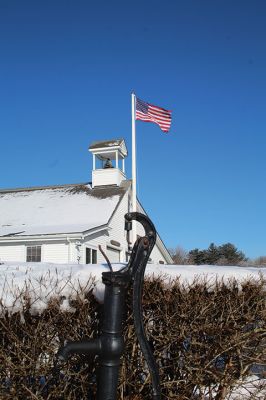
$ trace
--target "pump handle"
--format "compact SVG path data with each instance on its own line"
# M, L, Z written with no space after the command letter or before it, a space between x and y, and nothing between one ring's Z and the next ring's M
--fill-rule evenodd
M126 223L134 220L138 221L143 227L145 231L145 236L137 239L134 245L128 265L126 268L133 280L133 315L135 331L142 351L150 372L152 383L153 392L152 395L154 400L161 400L160 380L158 368L151 348L146 336L143 319L142 298L144 278L145 269L156 241L156 230L152 222L146 215L136 212L125 214Z

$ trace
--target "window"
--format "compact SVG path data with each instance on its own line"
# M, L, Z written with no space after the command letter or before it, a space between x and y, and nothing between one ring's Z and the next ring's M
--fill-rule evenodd
M86 264L97 264L97 250L86 247Z
M41 245L37 245L39 246L27 246L27 252L26 261L29 262L41 262Z

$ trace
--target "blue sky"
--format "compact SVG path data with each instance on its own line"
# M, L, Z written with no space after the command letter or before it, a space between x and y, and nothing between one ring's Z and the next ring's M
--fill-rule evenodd
M211 242L218 244L232 242L250 258L266 254L266 187L265 183L266 161L265 111L266 101L266 4L263 0L184 1L101 1L97 2L77 0L30 1L0 0L0 132L1 138L0 187L4 188L82 182L90 181L92 161L87 149L91 141L124 137L131 155L131 113L130 94L133 89L142 100L173 110L173 123L169 134L162 133L157 125L137 121L138 195L143 205L153 220L167 247L181 246L187 250L208 247ZM128 178L131 177L131 162L129 157L126 164Z

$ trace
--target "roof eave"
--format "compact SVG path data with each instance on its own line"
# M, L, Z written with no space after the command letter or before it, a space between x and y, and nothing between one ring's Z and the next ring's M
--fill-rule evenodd
M64 239L82 239L93 234L100 232L104 230L110 230L111 228L107 225L102 225L85 231L79 232L71 232L51 234L47 234L25 235L2 236L0 238L0 242L10 242L37 241L44 240L48 241Z

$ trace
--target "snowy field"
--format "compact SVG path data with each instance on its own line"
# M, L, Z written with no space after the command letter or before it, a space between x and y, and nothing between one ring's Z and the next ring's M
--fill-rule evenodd
M65 310L73 311L69 304L69 299L74 299L81 288L93 288L93 292L98 301L102 302L104 294L104 286L101 281L101 273L110 269L105 264L97 265L60 264L40 263L4 263L0 265L0 312L7 311L10 313L19 312L23 313L24 305L24 301L19 295L22 291L27 294L27 298L31 300L31 313L41 313L47 306L51 298L63 298L61 308ZM261 274L266 278L266 268L204 265L197 266L193 265L160 265L148 264L146 270L146 277L162 277L167 285L174 279L178 277L184 283L192 283L196 278L213 282L217 279L227 282L233 278L240 282L249 278L258 279ZM113 264L114 270L118 270L125 266L123 264Z

